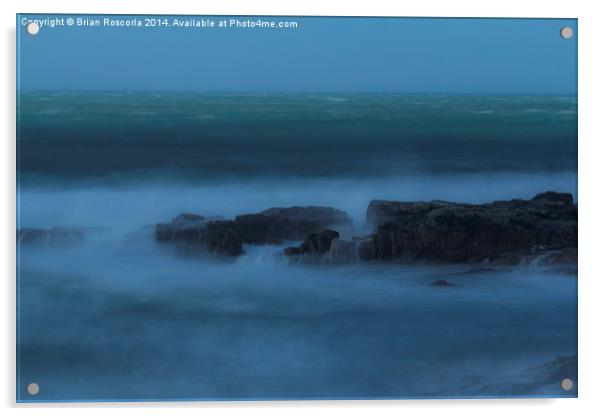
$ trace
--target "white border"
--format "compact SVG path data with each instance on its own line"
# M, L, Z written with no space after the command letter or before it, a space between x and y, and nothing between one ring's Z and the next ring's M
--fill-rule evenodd
M8 408L8 413L66 415L99 414L119 408L133 415L157 415L166 413L189 414L207 413L224 414L237 414L243 411L250 415L293 414L305 415L309 412L324 415L340 412L351 415L363 415L367 413L396 414L407 412L413 414L483 415L507 415L511 413L558 415L595 413L601 382L600 356L602 352L600 329L602 286L596 260L600 249L601 187L598 180L602 177L599 159L602 136L600 111L602 66L600 57L602 22L594 1L527 1L523 0L487 1L461 0L424 0L411 2L336 0L220 0L205 1L199 0L88 0L84 2L69 0L4 0L0 3L3 28L2 79L4 96L0 102L4 136L2 142L2 214L0 218L2 226L1 255L3 292L2 305L3 314L0 346L4 363L0 385L3 405ZM522 17L579 18L579 271L579 399L447 400L419 401L267 402L223 402L92 404L15 405L15 71L15 16L16 12L29 13L78 13L282 15L415 16Z

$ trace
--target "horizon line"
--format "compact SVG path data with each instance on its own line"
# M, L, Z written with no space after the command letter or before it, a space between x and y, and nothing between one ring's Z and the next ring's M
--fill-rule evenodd
M361 94L422 95L503 95L514 96L518 95L567 96L578 97L578 92L562 92L558 91L550 92L523 91L517 92L509 92L487 91L482 92L466 91L389 91L367 90L346 91L334 90L195 90L173 89L67 89L45 88L17 88L16 93L44 92L69 93L113 93L117 92L124 93L179 93L202 94L239 94L243 95L270 94L300 94L340 94L344 95Z

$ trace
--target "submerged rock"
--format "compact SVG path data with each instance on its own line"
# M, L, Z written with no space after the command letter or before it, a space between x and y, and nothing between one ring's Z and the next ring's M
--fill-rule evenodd
M84 233L79 229L67 227L54 227L49 229L35 228L22 228L21 230L17 230L17 240L20 245L29 246L39 246L63 248L77 246L83 244L85 241Z

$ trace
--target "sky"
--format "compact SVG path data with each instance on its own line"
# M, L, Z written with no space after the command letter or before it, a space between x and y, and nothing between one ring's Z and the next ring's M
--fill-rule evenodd
M52 28L43 26L35 37L26 33L23 19L65 18L79 15L19 15L17 19L17 68L18 88L28 90L118 90L242 92L344 92L577 94L577 21L573 19L463 19L421 18L325 18L280 17L264 18L273 21L297 21L297 29L233 28L191 28L157 27L130 28L59 26ZM568 40L561 38L559 33L562 26L571 26L576 36ZM228 17L203 17L219 22ZM111 16L112 19L129 20L133 17ZM165 16L171 24L175 16ZM148 16L136 16L142 21Z

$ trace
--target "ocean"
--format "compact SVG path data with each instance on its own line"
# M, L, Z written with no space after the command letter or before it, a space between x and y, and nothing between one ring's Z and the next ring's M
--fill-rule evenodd
M577 275L528 263L513 267L454 265L406 265L378 263L347 265L293 265L280 255L283 246L246 246L244 255L232 261L179 258L142 230L186 212L229 218L277 206L324 205L348 211L354 225L351 234L366 235L365 212L370 200L485 202L502 199L528 198L547 190L577 194L577 102L575 97L490 95L170 93L162 92L62 92L22 91L18 100L18 227L95 227L82 246L60 249L21 246L18 251L18 397L19 401L422 398L576 396L576 389L563 393L558 381L542 377L540 367L558 358L577 354ZM27 396L23 387L32 381L41 385L38 396ZM452 288L437 288L430 285L441 278L456 284Z

